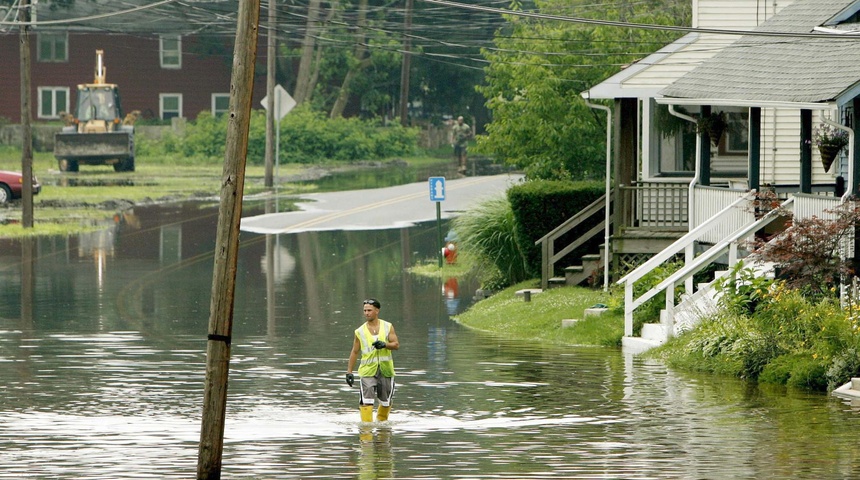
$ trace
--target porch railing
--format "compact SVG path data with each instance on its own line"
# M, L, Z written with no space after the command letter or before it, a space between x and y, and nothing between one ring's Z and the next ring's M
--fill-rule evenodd
M692 230L666 248L620 279L617 283L625 285L625 336L633 336L633 311L661 291L652 289L638 298L633 298L633 288L635 283L655 268L681 252L685 254L685 263L690 264L694 259L694 248L696 243L722 223L736 223L738 217L742 217L751 209L755 194L751 190L721 210L708 221ZM687 283L688 293L692 293L692 274Z
M675 288L678 283L685 282L702 269L724 255L728 254L728 262L730 269L738 262L738 245L758 230L763 228L779 218L779 209L774 209L766 213L759 219L739 229L691 261L687 261L684 267L675 272L637 299L633 300L632 283L625 284L625 336L632 336L633 324L632 314L634 309L648 301L662 291L665 291L666 299L665 308L664 327L670 336L674 330ZM781 204L782 208L791 209L796 198L792 197Z
M745 190L730 189L713 187L696 186L694 190L694 199L693 222L689 230L693 230L712 218L726 206L747 195L749 191ZM716 243L725 238L740 227L753 221L755 213L752 208L742 209L733 210L733 214L728 216L721 222L713 228L703 234L699 241L710 243Z
M541 246L541 289L548 289L549 280L554 274L556 263L568 254L605 231L606 224L604 210L606 206L606 198L605 194L534 243ZM556 251L556 241L569 232L588 221L592 223L597 222L592 228L580 235L571 243ZM614 198L614 188L610 192L610 209ZM599 222L594 216L601 215ZM613 221L610 216L610 227ZM604 254L608 254L608 248Z
M687 229L688 223L688 185L679 183L640 182L634 185L623 185L619 187L624 207L620 212L620 225L636 228L653 228L683 230Z
M832 213L826 212L839 206L841 202L841 198L832 196L825 196L821 195L794 193L795 198L794 215L795 219L809 218L813 216L824 219L831 219L835 217Z

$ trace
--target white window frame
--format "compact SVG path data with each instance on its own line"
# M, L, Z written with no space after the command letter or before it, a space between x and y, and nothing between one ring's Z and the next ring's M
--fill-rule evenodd
M182 36L159 36L159 46L160 66L164 69L182 69ZM176 50L168 50L165 46L165 41L176 41Z
M183 94L179 93L160 93L159 96L159 118L165 119L165 113L166 113L164 105L165 100L169 98L178 98L178 108L177 117L182 118L183 116ZM175 113L171 109L168 113Z
M230 93L213 93L211 96L211 111L213 116L215 116L229 112L229 103ZM216 110L217 98L227 98L228 102L228 106L226 110L220 111Z
M38 105L37 114L37 118L42 119L55 119L59 118L59 112L69 112L70 98L70 87L56 87L42 86L37 88ZM48 91L52 93L52 102L51 107L52 113L49 115L43 115L43 93ZM56 92L65 92L65 105L57 105Z
M43 33L39 33L37 37L37 52L36 54L38 62L51 63L67 63L69 58L68 51L69 45L67 32L48 32ZM50 41L51 49L51 54L50 58L42 58L42 41ZM55 43L56 39L63 39L63 51L61 53L61 58L58 54Z

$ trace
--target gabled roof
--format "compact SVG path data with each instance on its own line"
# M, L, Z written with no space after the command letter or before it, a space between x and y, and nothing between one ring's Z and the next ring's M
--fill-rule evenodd
M860 79L860 35L846 33L857 29L857 11L860 7L859 0L797 0L753 31L804 34L815 34L822 38L806 37L746 35L659 93L666 98L660 103L681 103L737 105L799 104L806 108L811 104L841 104L853 98ZM827 35L835 28L842 30L844 39ZM826 32L821 26L830 27Z
M76 0L72 8L50 8L50 3L46 1L39 2L34 20L37 24L35 31L44 30L65 30L91 32L143 34L141 33L186 35L193 34L222 34L235 32L238 0Z

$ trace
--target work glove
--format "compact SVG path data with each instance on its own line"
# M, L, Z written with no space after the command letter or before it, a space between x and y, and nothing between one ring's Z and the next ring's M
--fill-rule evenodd
M354 382L354 375L351 373L347 373L346 376L346 383L351 387L353 386Z
M377 340L371 345L377 349L381 349L385 348L386 344L387 343L381 340Z

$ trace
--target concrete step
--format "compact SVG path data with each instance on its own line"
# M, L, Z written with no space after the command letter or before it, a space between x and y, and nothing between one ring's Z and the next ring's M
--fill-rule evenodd
M660 343L638 337L622 337L622 352L629 353L638 354L659 346Z
M665 343L668 337L667 335L665 326L661 324L654 323L650 324L645 324L642 326L641 337L643 339L656 342L659 344Z

